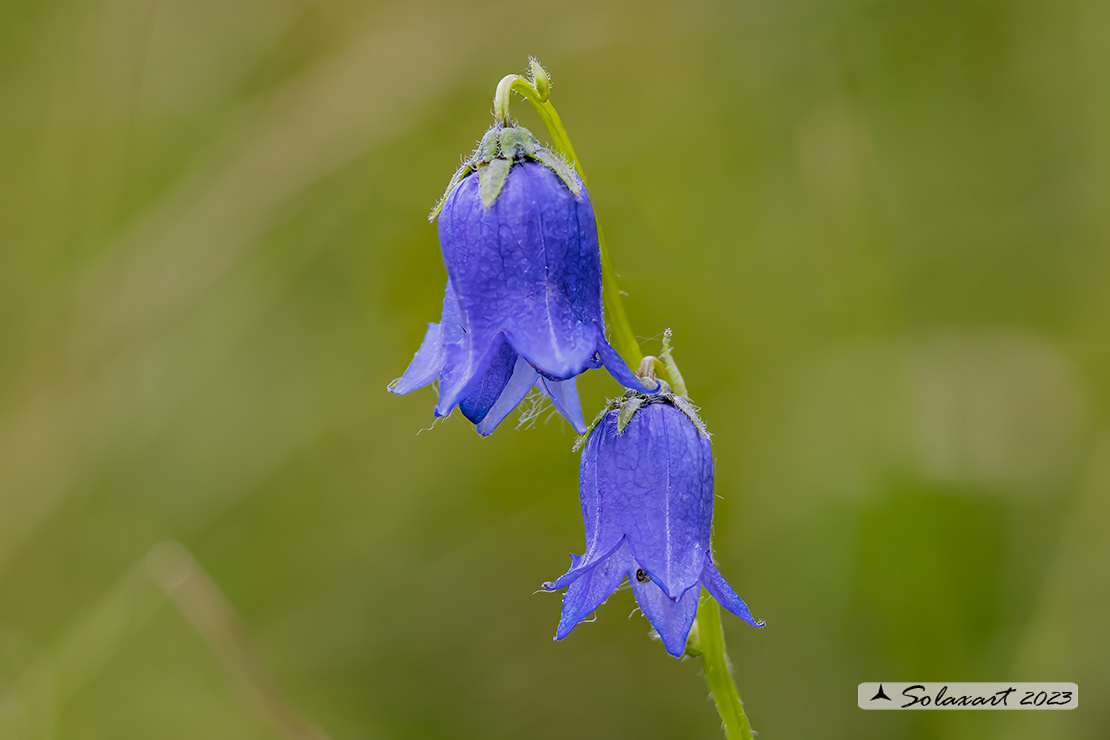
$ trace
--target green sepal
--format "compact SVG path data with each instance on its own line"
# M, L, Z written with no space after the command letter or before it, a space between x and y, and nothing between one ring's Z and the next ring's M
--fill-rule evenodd
M433 208L428 217L428 221L434 221L441 211L445 201L448 196L464 177L473 172L473 168L470 163L465 163L456 170L443 194Z
M489 208L493 205L506 181L512 165L512 161L507 159L495 158L488 163L481 163L477 165L479 180L479 192L484 207Z
M536 137L527 130L521 127L512 127L502 130L499 139L502 157L512 160L527 157L535 157L536 152L542 149Z
M671 399L672 403L684 413L694 424L705 437L709 438L710 436L698 414L698 410L689 399L683 396L675 395Z
M618 407L620 401L616 399L609 399L606 404L589 424L586 431L577 437L572 448L572 452L577 452L581 450L591 433L610 411Z
M474 166L480 163L487 163L498 155L500 140L500 136L503 129L498 126L492 126L483 136L478 147L473 154L469 163Z
M617 423L617 433L621 434L630 422L634 414L648 399L642 395L637 395L626 399L622 402L618 416Z
M532 158L548 167L563 181L574 195L581 195L581 184L572 169L562 157L548 149L539 147L531 154Z
M619 410L617 421L617 433L622 434L636 413L645 406L654 403L662 403L672 405L682 411L703 435L709 438L710 436L698 414L698 408L686 397L675 394L668 383L660 379L655 379L659 387L651 393L643 393L629 389L618 399L609 399L604 407L589 425L586 432L578 436L572 449L573 453L580 451L591 433L610 411Z
M582 194L582 186L573 169L560 155L543 147L535 136L524 127L494 125L485 132L476 149L452 177L445 191L429 215L429 221L434 221L441 211L447 197L466 176L477 171L480 179L479 193L484 207L490 208L496 200L507 179L512 163L527 159L539 162L555 173L576 197Z

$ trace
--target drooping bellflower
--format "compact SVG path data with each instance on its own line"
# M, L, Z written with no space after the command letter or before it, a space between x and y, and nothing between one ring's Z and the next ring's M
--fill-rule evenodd
M561 640L628 578L638 604L672 656L681 657L696 615L701 585L725 608L753 626L762 626L714 566L710 542L713 502L713 461L710 440L689 399L671 394L665 384L656 392L648 395L629 391L619 405L606 412L587 437L581 460L580 489L587 544L584 556L573 556L569 572L543 587L550 591L567 587L555 640Z
M627 387L648 391L606 341L602 314L600 257L596 224L588 195L580 179L563 160L541 146L524 128L495 126L486 134L473 157L458 170L439 207L439 239L448 276L441 323L429 325L424 341L404 375L390 389L402 395L439 379L439 398L434 415L445 416L457 406L482 435L488 435L536 386L549 396L557 410L581 433L586 429L573 378L587 369L603 366Z

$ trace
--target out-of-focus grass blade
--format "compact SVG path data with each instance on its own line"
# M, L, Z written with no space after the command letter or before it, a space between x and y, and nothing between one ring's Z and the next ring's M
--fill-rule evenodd
M232 682L249 706L271 726L277 736L289 740L327 740L327 734L299 714L271 683L248 647L245 627L224 595L187 549L175 542L165 542L155 546L113 584L99 604L64 633L50 650L38 657L0 701L0 738L7 740L34 740L53 737L56 720L68 702L96 677L117 652L147 624L168 597L201 636L226 669Z
M184 547L174 542L167 542L154 547L146 557L147 570L223 663L236 687L248 703L275 731L277 735L288 740L327 740L327 734L298 713L273 685L248 647L245 627L229 602L207 573Z
M0 737L15 740L53 737L56 718L68 701L90 683L126 642L143 628L166 599L166 593L148 574L144 563L140 562L130 568L116 581L97 605L62 634L52 647L34 660L0 701Z

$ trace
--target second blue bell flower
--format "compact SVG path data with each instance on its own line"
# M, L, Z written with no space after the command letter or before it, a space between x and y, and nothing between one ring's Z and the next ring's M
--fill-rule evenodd
M587 438L581 459L580 490L586 537L586 553L573 557L569 571L555 581L543 584L546 590L566 589L556 639L560 640L610 596L627 577L638 604L672 656L681 657L697 613L701 585L720 605L753 626L763 626L714 566L711 544L714 467L710 439L687 398L673 395L665 385L656 392L647 395L632 392L600 419Z

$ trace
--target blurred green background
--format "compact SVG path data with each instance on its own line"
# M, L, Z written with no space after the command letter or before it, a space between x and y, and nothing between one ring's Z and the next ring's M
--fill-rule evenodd
M698 662L669 659L623 591L561 644L552 641L561 600L535 591L583 549L573 432L557 417L481 440L457 417L431 427L434 391L388 395L439 310L445 276L428 210L487 124L495 83L537 54L553 75L555 100L586 168L635 328L650 353L670 326L691 393L716 437L718 566L768 628L757 631L725 615L738 684L760 738L1104 738L1110 735L1110 452L1110 143L1110 6L1098 0L788 1L527 4L326 0L6 0L0 6L0 738L213 739L321 737L298 729L297 712L332 738L720 738ZM1078 681L1082 707L1072 712L863 712L854 705L859 681ZM617 386L599 371L580 382L588 418ZM519 100L513 110L544 139L538 120Z

